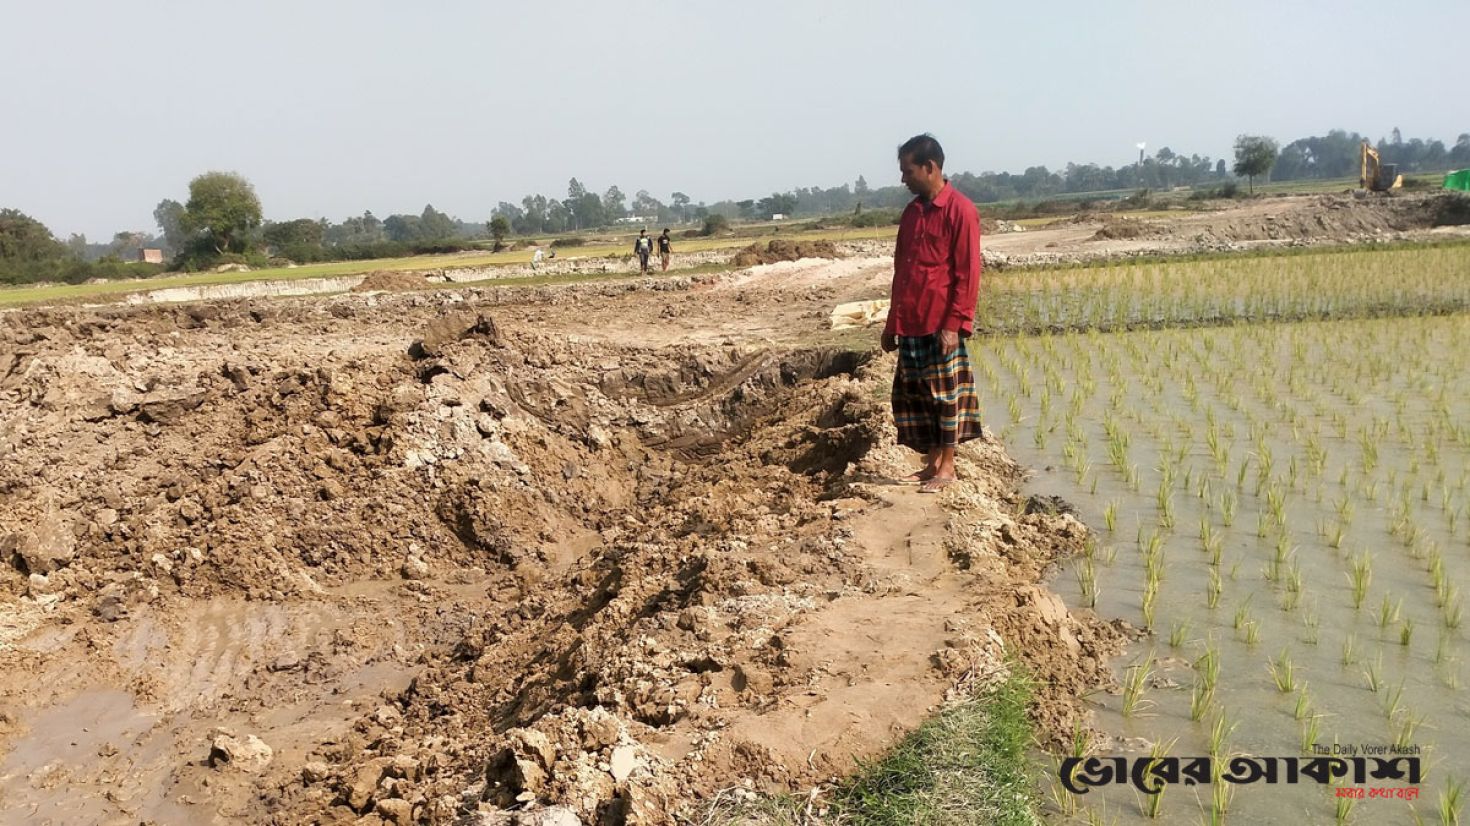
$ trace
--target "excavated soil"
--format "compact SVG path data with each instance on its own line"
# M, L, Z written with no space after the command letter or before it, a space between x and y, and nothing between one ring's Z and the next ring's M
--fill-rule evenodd
M1266 199L1238 208L1201 214L1173 221L1147 221L1110 217L1099 232L1097 238L1181 238L1204 244L1239 242L1342 242L1378 239L1399 234L1430 230L1435 227L1467 222L1457 220L1456 196L1443 194L1427 195L1333 195Z
M842 256L831 241L795 241L776 239L763 244L755 243L735 253L731 263L737 267L744 267L810 258L834 259Z
M848 772L951 698L1004 675L1008 648L1043 679L1036 717L1051 740L1070 735L1080 693L1108 680L1104 664L1121 631L1071 614L1039 584L1050 564L1081 545L1087 530L1070 516L1027 513L1015 490L1022 474L993 441L965 448L966 480L937 499L885 482L911 461L895 447L883 395L892 360L797 339L821 329L792 304L826 305L820 287L715 289L686 279L654 291L631 284L517 292L506 288L142 307L35 309L6 314L0 376L0 662L0 807L34 823L407 823L496 822L505 810L567 805L586 823L670 823L732 785L799 792ZM685 314L686 340L586 335L570 322L590 303L630 324L656 328L670 305ZM786 342L722 334L733 308L789 329Z
M368 274L359 284L352 288L355 292L380 291L398 291L428 288L429 283L422 273L412 272L386 271L378 271Z

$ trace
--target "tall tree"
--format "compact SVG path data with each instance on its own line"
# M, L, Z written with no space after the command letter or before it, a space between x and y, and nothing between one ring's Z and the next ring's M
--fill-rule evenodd
M544 232L559 233L565 231L571 224L571 213L563 202L552 199L548 199L546 217L543 227Z
M496 214L487 224L487 228L498 246L510 232L511 228L511 221L503 214Z
M640 190L636 194L632 203L632 211L637 215L649 218L655 218L663 212L664 206L646 190Z
M217 253L244 252L248 244L248 233L262 224L261 204L251 184L240 175L230 172L208 172L193 179L189 184L190 197L185 206L182 222L183 230L192 235L203 235Z
M175 200L165 199L158 204L153 213L156 222L163 234L164 242L171 252L175 254L182 252L187 245L188 235L184 228L184 206Z
M383 228L388 239L395 242L409 243L422 239L420 228L421 220L420 216L395 214L384 220Z
M1235 143L1235 158L1234 173L1238 176L1247 176L1250 183L1250 190L1253 195L1253 183L1256 176L1268 175L1278 155L1278 144L1273 138L1262 136L1239 135Z
M626 197L615 184L607 190L602 199L602 203L605 221L613 221L625 217L627 213L626 204Z
M67 256L67 247L56 239L44 224L15 209L0 209L0 263L24 263L52 260Z
M426 205L420 217L419 235L422 240L429 241L439 241L449 239L455 236L457 223L446 214L435 209L430 205Z
M685 223L690 220L690 204L691 200L688 195L680 191L676 191L671 194L670 201L670 205L676 214L678 222Z
M1452 163L1457 164L1470 164L1470 133L1463 133L1458 136L1456 143L1449 153L1449 157Z
M280 223L272 223L266 226L262 234L265 242L278 251L294 248L306 247L315 248L321 246L324 236L324 228L322 224L309 218L304 218Z

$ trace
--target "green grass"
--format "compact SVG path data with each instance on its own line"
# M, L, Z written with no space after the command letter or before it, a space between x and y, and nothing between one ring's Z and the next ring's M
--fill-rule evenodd
M875 826L891 824L1031 824L1037 822L1033 780L1027 770L1026 750L1032 742L1032 730L1026 714L1032 691L1027 678L1015 673L1005 682L973 701L947 710L915 731L879 762L866 767L835 793L834 810L839 822Z
M1030 681L1016 670L1008 680L974 699L944 711L905 738L888 755L859 769L858 773L818 800L814 808L829 807L823 822L856 826L961 826L965 824L1038 824L1038 801L1026 753L1034 737L1026 712L1031 698ZM718 807L706 823L728 826L805 823L806 797L763 798L736 806Z
M188 287L263 281L314 279L355 275L378 271L406 271L505 266L530 263L534 251L528 248L512 251L416 256L402 258L322 263L289 268L268 268L245 272L173 274L146 279L113 281L91 284L45 284L0 288L0 306L113 297L130 293L177 287ZM738 232L734 235L706 238L675 238L674 245L676 263L680 254L737 248L775 237L807 241L847 241L895 238L897 226L826 229L802 232L770 233ZM626 244L619 240L558 250L558 260L576 260L631 257L631 234Z

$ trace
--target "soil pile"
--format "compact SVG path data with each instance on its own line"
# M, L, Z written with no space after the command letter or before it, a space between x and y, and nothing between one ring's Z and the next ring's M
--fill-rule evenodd
M1148 222L1138 219L1108 214L1104 219L1104 224L1090 240L1104 240L1135 239L1149 236L1154 230Z
M1428 229L1440 224L1444 196L1324 195L1315 197L1266 200L1243 209L1203 215L1181 220L1160 231L1174 237L1188 238L1203 243L1254 241L1343 242L1383 238L1399 233Z
M422 273L394 271L377 271L366 276L362 282L352 289L357 292L378 291L397 291L419 289L426 288L429 284Z
M825 258L832 259L842 257L833 243L825 240L809 241L795 241L776 239L767 243L763 249L760 243L753 244L737 252L732 260L733 266L744 267L810 258Z
M5 801L56 820L449 823L514 807L565 805L586 822L665 823L733 784L799 791L844 773L918 723L947 696L1004 674L1003 639L1046 685L1037 715L1050 741L1070 737L1081 691L1106 680L1103 662L1119 631L1072 615L1036 583L1053 560L1082 546L1086 529L1062 511L1029 513L1014 491L1021 474L994 443L971 443L962 454L967 479L936 500L875 483L903 468L880 392L893 360L849 351L721 344L632 347L572 340L543 321L565 304L570 319L592 294L624 316L660 317L669 295L625 286L524 293L416 293L138 308L31 310L8 314L0 349L0 602L0 737ZM86 737L52 719L86 720Z

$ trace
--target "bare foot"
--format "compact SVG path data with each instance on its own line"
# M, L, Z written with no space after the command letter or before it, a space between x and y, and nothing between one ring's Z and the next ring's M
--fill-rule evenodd
M957 481L957 478L952 476L944 477L935 476L928 479L921 484L919 488L920 493L934 494L940 492L950 485Z
M896 480L899 484L917 484L926 482L934 477L935 471L931 469L926 469L912 473Z

